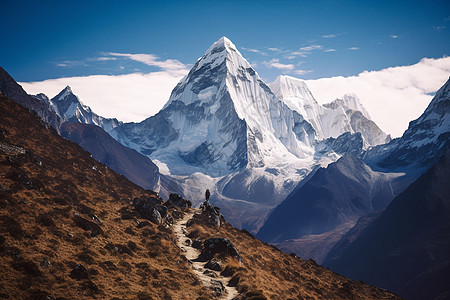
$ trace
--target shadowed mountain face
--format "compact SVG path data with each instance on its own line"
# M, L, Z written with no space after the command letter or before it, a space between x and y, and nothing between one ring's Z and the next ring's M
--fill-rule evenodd
M119 174L122 174L135 183L146 189L156 190L159 183L159 172L157 167L151 160L135 151L122 145L115 140L101 128L93 125L65 122L61 128L61 135L65 138L70 140L78 144L84 149L92 154L93 158L107 165Z
M358 158L347 153L341 159L325 168L319 169L308 181L297 188L272 212L256 236L265 241L278 244L285 251L294 252L305 258L313 258L319 262L323 261L327 253L333 246L356 222L360 217L377 210L385 208L398 190L402 190L409 179L396 174L389 174L373 171Z
M39 98L34 98L26 93L20 85L0 66L0 91L7 97L15 101L30 110L38 114L41 119L45 122L49 124L58 132L61 125L62 121L55 112L46 98L41 99Z
M374 172L359 159L352 155L344 155L341 159L325 168L319 169L310 180L301 187L293 191L284 202L274 210L258 234L261 239L272 242L276 242L311 234L320 234L331 230L348 221L356 222L358 218L374 210L384 208L393 196L391 188L387 189L384 185L391 186L388 178L381 173Z
M337 245L330 253L326 261L325 265L356 280L360 280L392 290L409 299L445 299L449 297L450 293L448 282L450 275L450 150L447 150L442 158L431 168L392 201L385 211L361 232L356 234L353 242Z

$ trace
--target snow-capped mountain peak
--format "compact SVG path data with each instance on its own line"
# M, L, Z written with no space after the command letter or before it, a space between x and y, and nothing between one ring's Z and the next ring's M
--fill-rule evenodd
M70 100L75 100L79 102L79 100L77 96L73 94L72 90L70 86L66 86L59 94L52 99L52 101L61 101L66 100L66 99L69 95L72 99Z
M216 176L238 170L248 165L265 166L268 160L278 161L275 157L286 157L299 158L313 155L314 149L315 131L302 115L292 110L276 97L230 40L223 36L211 46L173 90L169 100L156 117L148 119L133 129L131 125L121 133L117 132L116 137L124 143L147 155L152 159L166 164L173 174L192 174L195 170ZM163 139L159 127L163 121L166 125ZM146 134L142 136L141 132L145 130ZM160 118L158 125L155 121ZM151 137L147 132L152 131Z
M346 110L350 109L354 111L360 111L367 119L371 120L370 114L368 112L365 108L356 94L352 93L348 93L343 96L343 97L335 99L335 100L323 106L334 109L341 106L342 107Z
M55 111L62 119L66 121L97 125L102 128L109 133L111 132L113 128L117 127L120 123L117 119L104 118L94 113L89 106L84 105L80 100L73 92L70 86L66 86L61 92L49 101L51 106Z

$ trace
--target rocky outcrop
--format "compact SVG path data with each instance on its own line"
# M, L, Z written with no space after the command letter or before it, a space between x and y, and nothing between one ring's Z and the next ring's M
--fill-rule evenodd
M134 199L133 204L135 210L139 213L141 217L146 219L158 225L160 225L167 216L168 216L167 211L167 207L162 206L162 201L157 198L151 197L146 199L136 198Z
M199 257L199 260L208 261L212 259L217 256L222 257L231 257L236 259L240 261L242 260L240 255L238 251L229 239L223 238L211 238L204 241L203 245L203 249Z
M176 194L170 194L169 198L165 203L164 205L167 207L172 205L181 208L182 210L186 210L192 207L192 202L181 197L180 195Z

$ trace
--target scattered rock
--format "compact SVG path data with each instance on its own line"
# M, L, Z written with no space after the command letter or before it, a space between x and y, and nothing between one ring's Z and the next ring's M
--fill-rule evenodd
M148 226L152 225L151 224L151 223L147 221L142 221L144 222L140 222L137 224L137 228L142 228Z
M26 174L24 171L16 169L11 169L6 175L5 177L21 184L28 190L37 189L37 187Z
M180 195L176 194L170 194L168 201L163 205L168 206L172 205L175 206L176 206L182 209L182 210L186 210L191 207L192 207L192 202L181 197Z
M82 284L82 288L86 290L89 290L95 293L96 292L100 291L99 290L98 286L90 280L87 281L86 281Z
M210 285L210 289L217 295L221 295L225 288L222 282L217 280L211 279Z
M221 208L212 206L209 202L205 202L199 207L202 209L202 213L199 215L195 215L193 219L193 223L200 221L202 223L208 225L213 226L217 228L220 227L221 223L221 216L220 209Z
M162 218L162 219L166 218L166 217L168 213L168 208L165 206L162 205L158 205L154 207L158 210L158 211L160 214Z
M203 245L203 249L198 259L205 261L211 260L217 254L221 256L227 256L232 257L241 261L241 257L239 253L229 239L221 238L211 238L204 241Z
M101 234L103 235L104 233L102 229L101 229L99 225L89 220L82 218L79 214L75 213L73 219L76 225L81 228L87 231L91 231L91 236L95 236Z
M210 270L206 270L202 273L208 276L213 278L217 278L217 274L214 272Z
M88 279L89 277L89 273L85 267L80 264L77 264L72 270L70 274L70 277L76 280Z
M216 271L222 271L222 263L218 260L213 258L206 263L204 267L208 269L210 269Z
M40 267L45 268L51 267L52 265L50 261L46 258L44 258L40 263Z
M146 219L158 225L160 225L163 219L159 210L164 211L161 207L160 209L161 204L160 200L156 198L150 197L151 198L143 199L139 198L135 198L133 204L136 210L141 216L141 217ZM165 214L167 214L167 210L166 209Z
M196 249L200 249L198 250L202 249L202 241L198 239L194 239L191 246Z
M91 216L93 220L97 222L101 225L104 223L94 214L91 215L93 216Z
M187 246L191 246L192 242L190 239L186 239L185 241L185 245Z

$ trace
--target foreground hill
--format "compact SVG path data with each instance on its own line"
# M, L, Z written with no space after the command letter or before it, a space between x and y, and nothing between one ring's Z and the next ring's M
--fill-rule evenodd
M2 298L19 299L80 299L90 297L102 299L207 299L214 297L213 291L205 288L192 270L182 251L177 245L177 237L171 227L172 220L182 216L181 209L169 204L169 214L153 223L146 221L135 209L138 198L149 203L161 203L155 193L144 190L96 161L77 145L61 138L38 118L16 103L0 94L0 269L0 294ZM353 298L366 299L394 299L398 297L383 290L350 280L321 267L312 261L305 261L286 254L262 242L222 221L222 226L215 228L200 224L190 228L191 235L202 240L211 237L229 238L240 254L242 263L229 259L225 261L228 267L228 276L235 278L232 282L239 294L236 298L243 299L254 297L277 299L297 298L316 299L322 298L345 299Z

